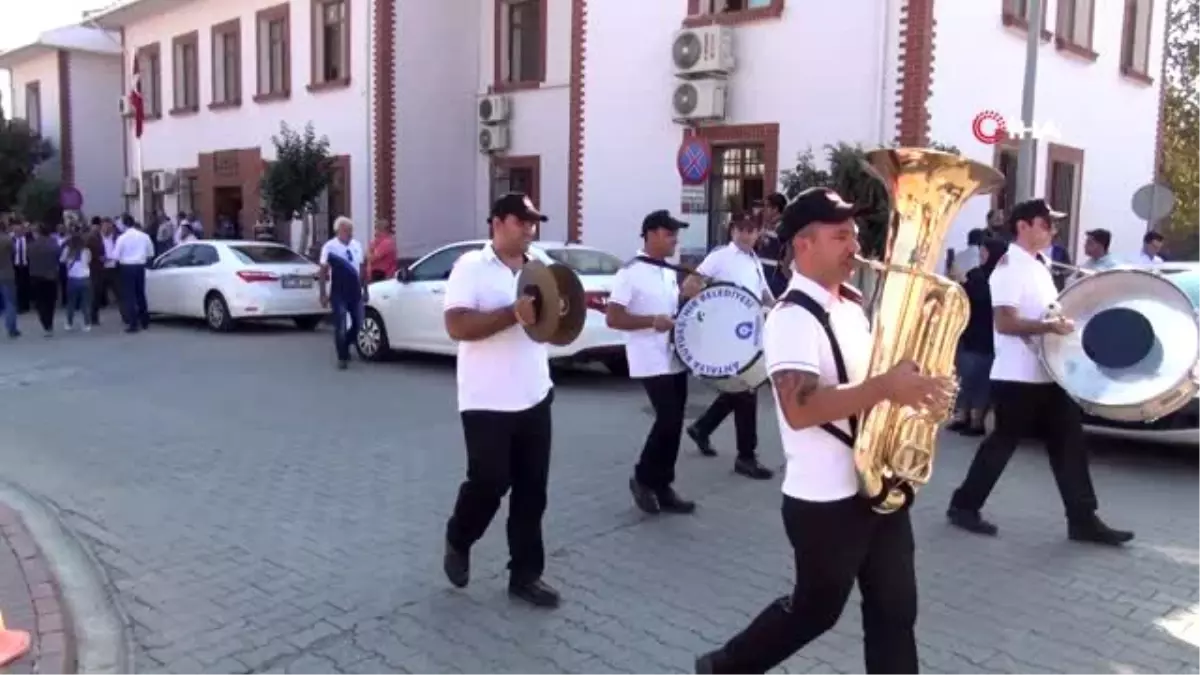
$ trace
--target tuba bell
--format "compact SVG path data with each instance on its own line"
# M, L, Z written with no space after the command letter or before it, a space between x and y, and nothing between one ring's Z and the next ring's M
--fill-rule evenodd
M859 260L878 275L872 293L867 293L873 326L873 348L867 377L879 376L903 361L913 361L925 375L954 378L956 347L969 319L969 301L958 283L934 272L944 240L956 214L970 197L990 192L1003 185L1004 176L991 167L953 154L917 148L875 150L867 154L867 162L889 191L891 212L881 261ZM853 451L860 492L878 513L892 513L910 503L918 489L930 480L935 456L935 446L938 429L951 414L956 386L941 403L920 410L884 401L875 406L861 419Z

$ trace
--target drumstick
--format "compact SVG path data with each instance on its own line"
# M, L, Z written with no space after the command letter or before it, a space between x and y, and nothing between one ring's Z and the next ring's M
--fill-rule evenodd
M699 272L693 268L682 265L675 264L646 256L638 256L637 259L648 264L683 273L690 276L695 276L703 280L707 284L717 283L717 279Z

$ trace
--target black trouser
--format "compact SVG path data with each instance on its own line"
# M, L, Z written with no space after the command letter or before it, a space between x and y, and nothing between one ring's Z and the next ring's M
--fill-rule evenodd
M36 309L39 320L44 330L49 331L53 330L53 321L58 293L58 284L57 279L49 278L32 277L29 282L33 305Z
M635 468L635 479L642 485L653 490L662 490L671 486L675 477L675 466L681 443L687 397L688 373L681 372L643 378L642 381L655 414L655 418L644 444L639 460Z
M914 542L908 509L884 516L873 512L866 501L856 496L832 502L808 502L785 496L782 510L785 529L794 551L796 580L792 595L780 598L763 610L750 624L714 655L714 673L765 673L836 625L856 580L861 592L866 671L870 673L917 673L919 668L914 630L917 613L917 592L914 565Z
M92 289L91 320L93 324L98 324L99 310L108 306L109 297L118 293L117 272L116 268L99 267L93 268L91 276Z
M60 263L59 268L58 278L60 289L61 305L65 307L68 301L67 286L68 284L67 269L66 265Z
M1097 501L1091 481L1087 452L1083 437L1080 407L1057 384L997 381L991 381L991 398L995 413L995 428L979 446L964 481L954 494L951 503L953 507L974 511L981 510L1021 439L1036 434L1044 440L1051 468L1069 520L1089 520L1097 509Z
M466 480L461 485L453 513L447 524L447 542L456 549L465 552L482 537L498 510L502 499L511 488L507 533L510 555L510 581L516 585L539 579L544 569L544 548L542 536L542 519L546 506L552 432L551 407L553 396L552 391L545 399L530 409L514 412L470 410L461 413L468 460Z
M22 266L15 266L15 286L17 299L16 303L18 313L24 313L30 310L32 302L32 286L28 265Z
M701 416L691 425L698 435L708 438L732 411L734 418L737 451L739 459L756 459L757 437L757 391L733 393L721 393Z

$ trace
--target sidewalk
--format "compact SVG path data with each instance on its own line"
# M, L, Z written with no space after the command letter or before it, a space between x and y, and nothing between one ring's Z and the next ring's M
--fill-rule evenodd
M32 645L27 655L4 669L7 673L76 673L73 642L57 586L39 549L29 534L17 513L0 502L0 611L8 628L29 631Z

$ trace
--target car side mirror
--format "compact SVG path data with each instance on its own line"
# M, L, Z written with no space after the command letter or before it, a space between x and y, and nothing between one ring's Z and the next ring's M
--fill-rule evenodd
M398 282L404 283L408 283L411 279L411 270L407 267L402 267L397 271L396 278Z

